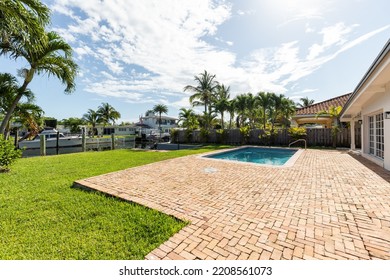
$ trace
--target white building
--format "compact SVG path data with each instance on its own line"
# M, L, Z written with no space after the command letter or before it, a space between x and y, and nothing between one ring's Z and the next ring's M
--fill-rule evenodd
M347 102L341 114L341 121L346 122L350 122L351 126L351 149L355 150L355 141L354 128L357 123L361 124L361 141L362 145L361 154L366 158L374 162L390 171L390 39L386 44L357 86L349 100Z
M145 125L146 125L151 129L158 129L159 127L159 115L157 115L152 111L147 111L145 115L145 116L140 118L140 124ZM170 129L178 127L177 123L178 119L177 118L161 115L161 126L162 132L169 133Z

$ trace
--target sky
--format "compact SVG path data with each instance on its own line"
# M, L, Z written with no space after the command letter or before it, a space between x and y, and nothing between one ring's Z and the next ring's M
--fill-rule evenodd
M177 117L181 107L190 108L189 97L192 93L182 91L186 85L195 85L194 76L206 71L216 75L216 81L230 87L231 98L243 93L265 91L284 95L297 102L303 97L308 97L318 102L353 91L390 37L390 22L388 14L390 4L389 0L289 0L163 0L43 0L52 10L52 21L49 29L57 32L73 47L75 60L79 67L75 92L70 95L64 93L65 87L55 77L35 76L29 87L36 94L36 102L45 112L46 116L61 119L72 117L80 117L90 109L96 110L103 102L108 102L122 114L120 121L137 122L140 116L157 104L167 104L169 116ZM21 58L16 61L0 57L0 71L17 75L17 70L28 65ZM201 112L203 107L195 107L197 111Z

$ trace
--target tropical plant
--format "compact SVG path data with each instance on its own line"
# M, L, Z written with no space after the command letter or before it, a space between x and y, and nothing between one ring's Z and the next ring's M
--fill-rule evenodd
M27 87L32 80L35 74L42 74L44 73L55 76L66 86L65 93L71 93L75 88L75 79L77 72L77 66L72 57L72 49L56 32L49 32L42 35L45 39L41 41L48 41L41 46L43 47L38 49L27 42L23 45L19 46L12 46L17 53L17 55L23 57L28 63L30 67L20 70L20 74L24 79L22 86L18 89L18 93L13 101L4 118L0 126L0 133L4 135L6 126L10 119L18 103L25 93Z
M60 124L64 125L65 127L69 128L71 133L79 133L81 129L80 126L84 125L85 123L84 119L71 117L70 118L61 120Z
M216 112L220 113L221 117L221 128L224 129L224 113L229 110L230 87L226 87L224 86L226 85L222 84L221 85L217 85L215 93L213 100L213 106Z
M195 86L190 85L184 86L184 91L189 91L194 93L190 97L190 102L194 106L204 105L204 113L207 114L210 110L210 103L213 97L214 92L218 84L215 78L217 76L209 74L206 70L204 72L199 74L199 75L194 77L196 84ZM205 122L205 128L209 130L209 124Z
M233 122L235 114L235 102L236 102L234 98L233 100L229 100L227 108L227 110L229 113L229 129L232 129L233 125Z
M199 122L196 116L194 111L191 109L189 109L181 108L179 114L179 121L180 125L188 130L193 130L199 127Z
M95 133L96 127L96 125L102 122L101 116L95 111L91 109L89 109L87 113L84 114L82 119L88 124L92 126L92 131L91 135L93 138Z
M247 115L247 96L246 94L243 94L236 96L235 100L234 98L235 111L237 115L236 116L236 124L238 128L239 128L244 125Z
M166 114L168 113L168 107L166 105L162 104L158 104L153 107L153 112L159 115L159 130L161 135L161 128L162 118L161 118L163 113Z
M240 127L240 133L242 137L242 144L246 144L248 143L251 131L251 129L249 125L244 126Z
M331 120L332 125L331 125L333 140L333 147L336 147L337 143L337 134L339 131L339 119L342 108L341 106L331 106L327 109L329 110L324 110L320 111L316 114L316 118L320 117L321 116L326 116L332 119Z
M261 109L262 115L261 117L264 131L266 129L266 125L269 117L270 109L272 105L272 93L260 92L257 94L258 102L258 103Z
M19 102L9 120L5 125L4 138L8 140L10 129L10 123L12 118L18 118L18 121L28 129L34 133L38 133L41 124L41 119L43 112L41 108L33 103L34 99L34 94L27 88L23 93L22 98L26 98L26 102ZM5 73L0 73L0 91L1 95L0 102L0 114L5 115L9 110L14 100L18 94L19 88L17 81L15 77L9 74Z
M9 170L9 166L15 162L17 158L20 158L22 154L22 150L17 150L12 142L12 141L4 139L3 135L0 135L0 172L8 172Z
M47 6L42 3L38 0L2 0L0 3L0 54L4 54L10 52L11 55L15 56L19 56L18 49L27 43L36 51L42 48L42 44L46 43L46 38L41 36L45 31L45 27L50 21L50 11Z
M302 138L306 136L307 135L307 131L305 127L291 127L288 131L289 136L294 140L297 140Z
M111 120L114 125L115 123L115 121L121 117L121 115L113 106L108 103L102 103L98 108L97 113L100 118L101 122L103 122L104 125L106 125L110 123Z
M315 100L311 99L308 97L302 97L304 98L300 98L300 101L303 103L297 103L297 107L302 108L309 106L313 104L314 104Z

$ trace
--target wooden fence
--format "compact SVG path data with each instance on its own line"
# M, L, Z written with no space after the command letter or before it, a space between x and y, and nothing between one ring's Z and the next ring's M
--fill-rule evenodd
M266 145L287 146L295 140L289 136L287 129L279 130L277 134L273 136L264 136L263 131L259 129L252 129L248 137L244 137L241 133L239 129L232 129L230 130L225 130L222 134L220 130L210 130L209 135L202 135L202 132L198 130L193 131L190 133L184 130L179 130L176 138L172 142L187 143L216 143L234 145L248 144L255 145ZM323 147L333 147L333 138L331 128L316 128L314 129L307 129L307 135L301 138L306 139L308 147L312 147L316 146ZM342 128L338 133L336 139L336 146L349 148L351 143L351 137L350 128ZM360 137L360 127L355 130L355 139L356 147L360 147L361 138ZM297 144L297 146L301 146L302 142Z

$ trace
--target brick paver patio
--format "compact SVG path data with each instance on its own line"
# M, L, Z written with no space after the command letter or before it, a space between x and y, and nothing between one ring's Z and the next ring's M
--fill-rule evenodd
M358 156L353 156L343 151L308 150L303 152L292 167L280 168L265 167L258 165L219 161L191 156L164 161L78 181L77 184L135 202L191 222L189 226L184 228L159 247L147 255L146 259L347 259L390 259L390 173Z

